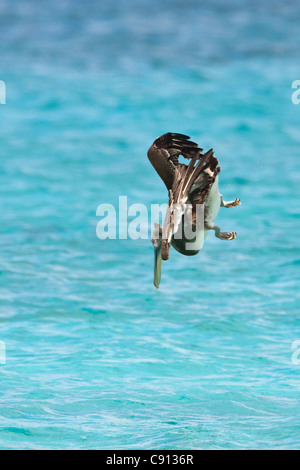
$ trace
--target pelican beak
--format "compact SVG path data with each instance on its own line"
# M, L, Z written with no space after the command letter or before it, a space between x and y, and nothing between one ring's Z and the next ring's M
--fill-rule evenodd
M159 243L158 246L155 246L154 244L154 286L158 289L160 284L161 278L161 266L162 262L161 251L161 243Z

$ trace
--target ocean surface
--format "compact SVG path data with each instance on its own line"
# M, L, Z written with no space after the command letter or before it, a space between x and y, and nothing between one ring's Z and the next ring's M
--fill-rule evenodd
M191 0L135 0L71 2L0 0L0 79L6 83L6 105L0 105L0 208L0 341L6 346L6 364L0 363L0 449L296 449L300 447L300 355L292 349L300 338L299 291L299 241L300 107L291 102L293 80L300 80L300 2L217 0L206 2ZM201 252L196 257L185 257L171 249L170 261L164 263L160 290L153 288L153 250L150 239L99 240L96 235L98 205L106 203L118 206L119 196L127 196L129 204L167 203L167 191L147 159L146 151L156 137L168 131L186 133L206 150L213 147L221 165L220 189L226 201L239 196L243 205L232 209L221 209L216 222L225 231L237 231L237 239L226 243L210 234Z

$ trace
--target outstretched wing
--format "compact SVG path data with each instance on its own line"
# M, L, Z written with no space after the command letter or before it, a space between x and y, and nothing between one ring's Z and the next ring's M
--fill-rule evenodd
M164 182L168 190L172 189L176 168L179 164L179 154L189 159L193 158L195 154L199 154L201 150L195 142L190 141L190 137L183 134L169 132L157 138L148 150L148 158L155 169Z
M164 224L162 242L162 259L165 260L169 258L169 248L173 233L177 230L176 222L180 221L185 209L184 205L189 201L192 205L192 218L191 222L194 226L196 222L196 210L197 204L204 204L207 196L214 182L216 177L220 171L217 158L214 157L212 149L204 154L200 154L200 148L194 154L189 165L179 164L175 167L175 172L173 180L172 188L169 192L169 205Z

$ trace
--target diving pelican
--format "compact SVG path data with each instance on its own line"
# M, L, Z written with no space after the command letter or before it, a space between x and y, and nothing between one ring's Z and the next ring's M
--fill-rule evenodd
M207 153L200 153L203 151L196 143L191 141L189 136L169 132L156 139L149 149L147 155L152 165L167 187L169 194L168 208L163 227L156 223L152 237L152 242L154 246L154 285L158 289L161 278L161 268L162 260L168 260L170 245L180 253L189 256L195 255L201 250L209 230L214 230L216 237L222 240L231 240L236 238L236 232L224 232L213 222L218 214L220 207L234 207L241 204L240 199L225 202L218 188L218 175L220 171L219 163L211 148ZM190 161L188 165L179 163L180 154ZM199 208L202 208L202 224L198 222ZM185 227L189 227L190 231L187 237Z

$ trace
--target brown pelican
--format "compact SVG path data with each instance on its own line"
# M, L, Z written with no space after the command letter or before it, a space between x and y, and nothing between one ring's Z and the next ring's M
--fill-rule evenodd
M154 246L155 261L154 270L154 285L158 289L161 278L161 268L162 260L168 260L170 245L184 255L190 256L198 253L203 245L209 230L214 230L216 237L223 240L231 240L236 238L236 232L223 232L214 222L220 207L234 207L241 204L240 199L225 202L218 188L218 175L220 171L219 163L212 149L205 153L200 153L204 151L186 135L169 132L157 138L148 150L148 157L151 163L165 184L169 192L169 204L163 227L156 223L152 237L152 242ZM178 163L180 155L190 160L189 165ZM202 225L198 219L199 207L203 209ZM190 227L189 237L183 227Z

